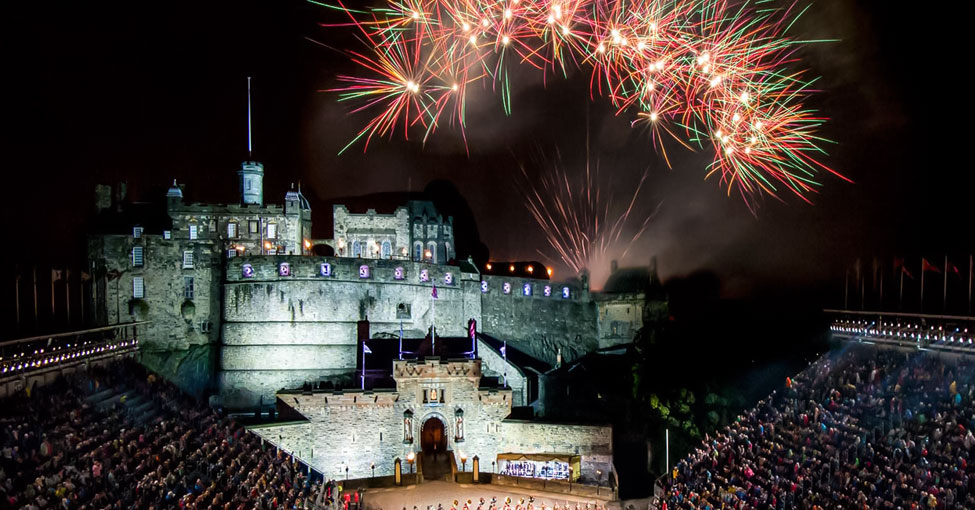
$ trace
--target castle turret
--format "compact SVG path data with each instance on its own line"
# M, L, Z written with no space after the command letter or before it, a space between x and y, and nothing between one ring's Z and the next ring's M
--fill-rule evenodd
M300 183L296 192L293 182L291 188L285 195L285 214L297 214L303 211L310 211L310 204L300 191Z
M255 161L245 161L238 172L242 205L263 205L263 165ZM252 157L251 118L251 78L248 77L247 93L248 99L248 157Z
M242 205L263 205L263 165L255 161L246 161L241 164L241 169L237 172L239 177L241 198Z
M182 190L174 178L173 185L169 189L166 194L166 200L168 208L171 209L182 204L183 199L183 195Z

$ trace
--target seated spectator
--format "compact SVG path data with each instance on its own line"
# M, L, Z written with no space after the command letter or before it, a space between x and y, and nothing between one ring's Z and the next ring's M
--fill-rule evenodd
M948 363L933 354L854 347L840 355L826 355L789 382L782 392L776 392L713 437L706 437L700 447L677 465L670 480L665 500L667 508L706 509L726 508L745 509L950 509L975 508L975 473L972 465L975 419L975 370L966 359Z

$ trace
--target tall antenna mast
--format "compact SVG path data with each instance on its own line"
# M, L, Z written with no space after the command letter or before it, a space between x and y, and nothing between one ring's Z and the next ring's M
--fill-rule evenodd
M252 156L252 137L251 133L252 129L251 114L251 78L249 75L247 79L248 111L247 109L248 119L248 157L251 158Z

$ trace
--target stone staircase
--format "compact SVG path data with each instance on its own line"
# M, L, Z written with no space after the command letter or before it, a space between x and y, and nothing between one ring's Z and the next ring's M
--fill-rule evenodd
M422 472L424 480L431 480L452 481L452 452L440 452L436 454L427 452L424 453L421 458L422 466Z

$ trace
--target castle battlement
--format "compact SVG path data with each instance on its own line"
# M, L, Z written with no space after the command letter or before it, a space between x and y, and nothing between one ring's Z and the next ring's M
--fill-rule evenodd
M589 292L576 282L554 282L550 280L520 276L479 275L472 266L440 264L403 260L287 255L257 255L230 258L227 263L226 282L231 283L251 283L314 280L325 282L339 282L386 283L437 286L438 290L460 288L463 282L476 282L482 299L525 299L557 301L586 302L590 300ZM288 268L282 270L282 264L286 264Z
M477 384L481 377L481 359L471 359L441 361L435 358L429 358L423 361L417 360L394 360L393 365L393 377L398 385L409 380L434 380L458 378L466 378Z

